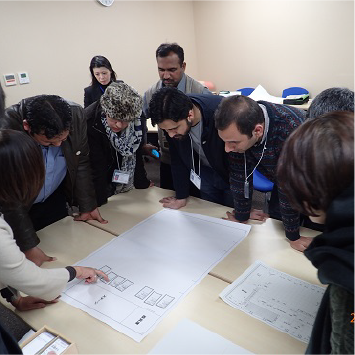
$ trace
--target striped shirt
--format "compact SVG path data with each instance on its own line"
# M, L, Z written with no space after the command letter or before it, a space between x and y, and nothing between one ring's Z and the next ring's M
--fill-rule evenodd
M266 146L263 157L257 168L259 172L268 178L272 182L277 185L277 179L276 174L277 164L282 148L283 144L287 138L296 128L302 124L305 119L305 111L300 110L286 105L275 104L263 101L259 101L258 103L265 106L270 120L267 136ZM260 144L250 148L245 152L246 166L246 177L245 173L244 153L229 153L230 163L230 185L234 198L235 218L240 221L245 221L249 219L251 210L253 187L253 174L248 178L249 186L249 199L244 197L245 178L251 173L261 157L264 146L264 144ZM299 213L292 209L283 191L278 187L280 210L287 238L291 240L297 240L299 237Z

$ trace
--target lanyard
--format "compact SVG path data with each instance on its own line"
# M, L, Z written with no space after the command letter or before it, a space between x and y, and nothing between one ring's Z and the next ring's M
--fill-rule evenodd
M257 167L261 161L263 157L265 149L266 149L267 136L269 128L269 118L265 106L259 104L259 107L262 109L265 121L265 130L263 138L260 144L262 144L262 142L264 142L264 146L263 148L261 157L256 165L250 174L247 177L246 166L246 160L245 151L244 153L245 173L244 192L244 196L245 198L249 198L249 184L248 179L254 172Z
M116 154L116 158L117 162L118 170L121 170L119 162L117 150L115 149Z
M257 167L260 163L263 157L265 149L266 149L266 145L267 139L265 139L264 147L263 148L261 157L256 165L250 174L247 177L246 164L246 156L244 151L245 174L244 191L244 196L245 198L249 198L249 184L248 179L254 172Z
M192 141L191 135L189 134L190 141L191 147L191 152L192 160L193 170L196 174L194 160L194 156L193 152L194 152ZM200 154L200 145L199 148L198 154L199 158L199 175L201 174L200 167L201 163Z
M201 163L200 152L202 141L202 120L201 120L197 123L200 124L199 137L200 143L198 146L199 165L199 175L201 174L201 170L200 169ZM189 133L190 142L191 146L191 150L192 160L193 170L196 174L194 160L193 150L194 152L192 140L191 133Z

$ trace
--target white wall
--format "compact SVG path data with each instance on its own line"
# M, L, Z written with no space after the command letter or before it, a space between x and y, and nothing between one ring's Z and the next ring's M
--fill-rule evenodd
M4 85L2 74L27 70L31 80L31 84L4 88L7 96L6 105L14 104L25 97L40 94L57 94L83 105L83 88L90 84L89 63L92 57L99 54L106 56L111 62L118 77L134 87L142 94L152 84L158 80L155 51L159 44L166 41L176 41L184 48L188 74L197 79L213 81L219 90L234 90L241 87L262 84L271 94L280 96L283 88L290 86L303 86L309 89L313 96L328 87L341 85L354 89L354 8L353 1L125 1L117 1L109 8L101 6L96 0L78 1L0 1L0 51L1 55L0 66L1 81Z
M185 50L188 63L187 71L193 76L197 76L196 49L192 2L148 1L117 1L110 7L104 7L95 0L81 1L0 1L1 25L0 47L1 51L0 70L1 80L4 87L2 74L20 71L28 71L31 83L27 85L20 85L4 88L7 98L5 104L10 105L25 97L40 94L56 94L83 104L83 89L90 84L89 62L94 55L104 55L109 59L118 77L134 87L142 94L151 85L158 80L155 52L160 43L167 41L177 41Z
M314 96L326 88L334 86L344 86L354 90L354 1L282 1L214 1L194 2L194 13L199 73L201 78L214 82L218 90L234 90L244 87L254 87L261 83L271 95L280 96L284 88L292 86L304 86Z

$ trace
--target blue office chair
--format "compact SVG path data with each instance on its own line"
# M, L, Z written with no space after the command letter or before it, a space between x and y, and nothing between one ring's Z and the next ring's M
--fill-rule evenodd
M239 89L236 91L240 91L242 95L247 96L251 94L255 89L255 88L250 87L247 87Z
M263 211L266 213L268 212L268 200L269 202L271 196L271 192L273 189L274 184L270 181L256 169L255 170L253 174L253 188L258 191L261 192L265 193L265 199Z
M309 94L309 91L304 88L300 87L290 87L285 89L284 89L282 94L282 98L286 98L289 95L298 95Z

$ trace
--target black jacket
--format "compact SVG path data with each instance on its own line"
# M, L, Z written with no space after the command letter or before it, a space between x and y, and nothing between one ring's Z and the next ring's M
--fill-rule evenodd
M22 354L22 351L13 336L9 334L5 328L0 324L0 354Z
M100 99L100 98L105 90L109 84L104 86L101 86L96 84L97 85L91 85L85 88L84 91L84 108L88 107L90 105ZM121 80L117 80L116 82L122 82Z
M94 184L98 206L107 203L107 198L113 194L113 186L111 183L114 170L118 168L117 160L117 156L121 165L122 156L118 154L116 155L116 151L112 146L107 136L101 120L101 110L100 101L98 100L85 109L85 113L87 118L87 129L88 141L90 149L90 159ZM136 165L134 177L134 184L135 188L140 189L148 188L151 182L147 179L142 156L142 142L136 153Z
M91 172L89 157L89 148L87 138L86 120L83 108L79 105L72 102L68 102L71 108L72 114L72 126L67 140L63 142L61 146L67 165L67 173L64 182L64 189L69 206L78 205L81 212L89 212L94 210L97 206ZM4 213L4 217L13 230L16 241L22 251L25 251L34 247L39 243L39 239L33 227L28 211L31 206L20 207L15 211ZM26 106L31 97L23 100L19 103L8 108L5 112L5 116L0 119L0 128L5 128L23 131L23 121L26 117Z
M328 286L322 300L316 317L307 351L308 354L354 353L354 325L351 321L354 310L354 185L352 184L333 201L327 212L324 233L316 237L305 251L305 255L318 270L318 276L320 281Z
M224 181L229 185L229 171L228 156L224 148L224 142L219 136L214 121L214 113L223 97L216 95L188 94L194 105L198 106L201 112L203 125L201 138L202 148L207 159L213 170L217 172ZM188 137L182 140L173 139L166 134L167 139L169 143L169 147L171 158L171 167L175 190L177 199L183 199L189 197L190 175L190 171L192 167L191 141ZM198 155L194 151L195 167L198 167Z

